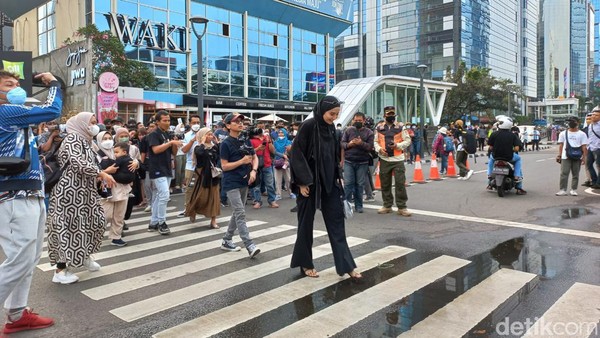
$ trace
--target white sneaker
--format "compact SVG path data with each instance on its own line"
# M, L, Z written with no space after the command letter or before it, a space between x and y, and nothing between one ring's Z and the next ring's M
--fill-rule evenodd
M458 177L457 180L465 180L466 179L466 175L465 177Z
M561 190L554 195L559 196L566 196L568 195L566 191L565 190Z
M574 190L572 190L568 193L572 196L578 196L578 193Z
M84 260L84 268L85 266L88 270L88 271L92 272L100 270L101 266L101 265L96 262L90 257L88 257L88 258Z
M473 170L469 170L466 175L464 179L465 180L466 180L470 179L474 172Z
M79 279L79 277L70 272L66 269L61 270L63 271L57 272L55 271L52 281L54 283L67 284L71 284L77 282Z
M152 208L151 210L151 206L147 206L144 210L144 212L151 212Z

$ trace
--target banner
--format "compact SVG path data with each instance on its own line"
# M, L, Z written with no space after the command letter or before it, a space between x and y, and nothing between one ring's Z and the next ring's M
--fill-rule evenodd
M118 115L118 92L104 92L100 91L102 92L98 92L97 103L98 103L97 112L97 117L98 123L102 123L106 118L113 119Z
M0 51L0 69L9 71L18 75L20 79L20 86L26 91L28 96L32 97L32 56L31 52Z

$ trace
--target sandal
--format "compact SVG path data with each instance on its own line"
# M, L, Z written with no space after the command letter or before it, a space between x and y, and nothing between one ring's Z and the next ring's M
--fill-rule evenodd
M220 228L218 224L210 224L210 228L214 229L218 229Z
M317 271L313 268L308 268L300 267L300 271L302 275L307 277L314 278L318 278L319 276Z
M361 280L363 277L361 273L355 270L352 271L348 273L348 274L352 280Z

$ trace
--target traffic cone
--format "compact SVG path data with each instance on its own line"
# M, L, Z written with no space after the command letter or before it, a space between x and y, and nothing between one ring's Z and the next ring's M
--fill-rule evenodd
M420 156L416 154L415 167L414 172L413 179L412 183L419 183L421 184L426 183L423 173L421 163Z
M441 178L438 169L436 155L434 152L432 155L430 168L429 179L430 180L438 181L442 179Z
M451 151L448 155L448 161L447 172L446 177L456 177L458 176L456 172L455 162L453 157L453 153Z
M375 171L375 183L374 185L376 190L381 190L381 185L379 171L379 162L378 165Z

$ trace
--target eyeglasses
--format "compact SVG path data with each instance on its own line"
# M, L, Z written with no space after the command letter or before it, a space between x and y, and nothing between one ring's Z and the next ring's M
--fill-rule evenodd
M243 120L233 120L229 123L234 123L239 125L243 125Z

